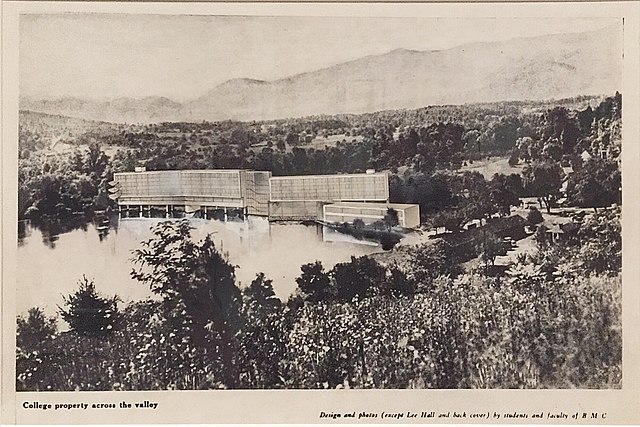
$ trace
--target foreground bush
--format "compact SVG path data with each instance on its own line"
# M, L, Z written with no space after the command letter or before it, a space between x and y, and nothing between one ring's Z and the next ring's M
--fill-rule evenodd
M319 263L302 266L298 292L285 306L275 296L270 280L260 273L245 289L236 288L234 269L208 238L192 243L188 223L161 223L156 229L157 238L147 241L136 253L139 268L133 275L156 291L157 299L130 304L121 311L119 326L109 334L85 334L81 331L57 332L55 321L36 309L18 318L17 390L113 390L250 388L619 388L621 384L622 333L621 320L621 248L619 212L611 211L594 217L561 243L546 242L535 254L521 257L499 278L470 273L456 275L449 271L432 272L433 261L445 256L436 246L417 247L401 265L384 266L365 256L337 266L327 274Z
M621 386L620 277L560 278L552 280L534 264L511 269L509 278L498 280L475 275L463 275L457 280L441 278L435 281L433 293L397 298L385 296L356 299L348 303L330 302L308 303L297 309L275 307L258 315L252 311L252 318L236 336L234 360L241 388L606 388ZM222 388L225 383L224 365L220 352L199 350L185 338L178 340L156 302L149 301L129 306L124 313L126 327L104 340L67 333L57 334L48 348L54 349L49 368L37 382L18 379L19 389L49 389L59 390L162 389ZM221 340L212 332L211 341Z
M370 298L349 304L307 305L301 310L289 337L289 386L297 388L371 387L380 388L512 388L619 387L621 378L620 279L583 279L568 285L559 281L531 283L521 281L522 276L517 275L507 284L477 276L464 276L459 280L440 279L433 294L398 299Z

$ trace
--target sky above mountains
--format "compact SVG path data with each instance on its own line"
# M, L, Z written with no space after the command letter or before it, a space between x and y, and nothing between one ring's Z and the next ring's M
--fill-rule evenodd
M620 24L619 20L598 18L590 19L539 19L519 18L503 19L281 17L68 14L64 15L22 15L20 23L20 92L23 97L48 98L71 96L94 99L129 97L163 96L179 101L192 99L229 79L246 78L273 80L330 66L369 55L378 55L396 49L439 50L475 42L486 42L551 34L590 31Z

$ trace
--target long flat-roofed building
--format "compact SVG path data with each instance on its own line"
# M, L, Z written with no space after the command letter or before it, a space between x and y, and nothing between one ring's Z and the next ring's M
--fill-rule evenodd
M221 169L217 170L189 170L143 171L115 173L110 195L127 214L133 210L135 216L151 216L151 211L160 212L168 217L173 216L174 210L189 212L200 212L205 218L222 216L226 219L228 210L234 214L266 216L271 220L312 220L323 219L336 222L351 222L356 218L362 218L367 224L383 218L388 207L392 207L398 211L400 224L405 227L415 227L419 222L419 212L416 205L392 205L388 203L389 195L388 177L386 173L375 173L271 177L271 172L263 171Z
M349 202L340 202L338 203L323 205L323 217L324 221L336 223L348 222L352 224L355 219L361 219L365 224L369 224L383 220L389 208L397 211L399 226L407 228L414 228L420 226L420 218L419 205L411 204L377 203Z
M323 206L329 203L345 201L376 202L388 202L389 195L388 178L386 173L365 173L358 174L317 175L299 176L282 176L270 178L270 218L274 220L310 220L323 218Z
M234 209L242 210L246 214L268 216L269 188L269 179L272 172L241 170L170 170L168 171L150 171L115 173L112 194L120 206L132 206L142 208L150 206L183 206L192 211L209 208Z

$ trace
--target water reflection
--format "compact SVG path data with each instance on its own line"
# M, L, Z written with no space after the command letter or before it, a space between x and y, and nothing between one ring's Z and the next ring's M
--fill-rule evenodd
M18 224L18 267L17 290L18 314L34 306L41 306L51 315L62 302L62 295L69 295L77 289L77 281L84 275L95 280L98 291L106 295L118 294L125 301L139 300L151 296L150 291L143 285L131 279L130 275L133 265L130 261L133 250L139 247L140 242L153 237L149 227L167 219L157 218L132 218L120 219L115 215L79 219L73 222L41 224L22 222ZM219 248L228 254L230 262L237 266L236 276L240 286L250 283L258 272L263 272L271 279L278 297L285 300L295 289L295 278L300 275L300 265L318 260L328 269L339 262L349 261L350 257L373 253L380 250L378 245L365 245L350 236L343 236L340 242L325 242L326 230L316 225L286 224L270 224L266 219L250 216L243 220L230 220L226 222L196 218L190 219L194 229L192 233L195 240L211 234ZM337 240L335 236L326 240Z
M83 216L77 216L64 220L42 220L38 221L30 220L20 220L18 223L18 247L23 246L26 240L30 238L32 234L32 230L36 229L40 231L43 245L54 250L61 234L68 233L77 230L87 231L91 223L95 224L99 217L90 218ZM109 228L107 219L107 234ZM106 231L103 228L102 232Z

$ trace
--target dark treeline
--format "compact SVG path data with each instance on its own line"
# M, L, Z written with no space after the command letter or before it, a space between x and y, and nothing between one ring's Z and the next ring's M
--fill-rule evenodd
M18 171L18 210L19 218L28 217L34 219L68 219L75 215L82 214L95 209L106 209L110 203L108 196L107 183L112 177L112 165L109 159L97 144L92 144L85 150L77 150L67 156L52 156L43 158L36 156L20 160Z
M320 261L302 266L295 293L284 303L275 296L271 281L261 273L243 289L236 287L235 270L210 237L198 242L192 241L188 221L159 223L154 229L154 236L135 251L133 276L156 295L155 299L123 305L116 296L103 296L92 281L82 277L77 292L67 297L59 312L70 328L59 332L57 322L35 307L18 319L17 390L112 390L265 388L618 388L621 383L621 311L620 288L621 252L619 210L603 210L589 218L568 238L556 244L540 236L536 253L516 259L503 275L491 276L483 268L466 270L451 260L441 240L403 249L398 261L377 261L370 257L353 258L326 271Z

